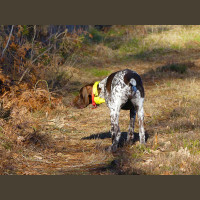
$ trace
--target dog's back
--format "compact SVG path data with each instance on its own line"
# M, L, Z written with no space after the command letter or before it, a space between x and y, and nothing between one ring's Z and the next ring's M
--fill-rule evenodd
M102 89L103 94L100 96L104 97L109 108L113 107L114 106L119 106L123 109L130 109L132 105L133 106L130 100L133 99L133 101L139 98L144 98L144 91L143 84L141 78L136 72L129 69L125 69L125 70L115 72L100 82L99 85Z

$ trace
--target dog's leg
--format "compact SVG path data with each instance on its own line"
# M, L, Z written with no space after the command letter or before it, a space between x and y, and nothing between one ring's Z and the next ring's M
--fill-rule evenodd
M110 115L111 121L111 128L112 142L112 146L110 148L111 151L115 152L117 149L119 141L121 134L119 126L119 118L120 108L116 109L115 107L115 109L111 109Z
M145 144L145 139L144 124L144 116L143 103L143 99L142 99L139 104L138 109L138 114L139 128L139 132L140 142L141 144Z
M134 137L134 127L136 115L136 111L134 107L132 107L130 111L130 119L129 130L127 136L127 143L131 143L129 142L133 141Z

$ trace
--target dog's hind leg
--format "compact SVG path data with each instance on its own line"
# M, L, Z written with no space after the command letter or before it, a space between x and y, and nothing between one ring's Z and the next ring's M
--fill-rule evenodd
M130 119L129 130L127 136L127 143L131 143L132 140L133 142L134 136L134 127L136 115L136 111L134 107L133 106L130 110Z
M138 115L139 127L139 132L140 142L141 144L145 144L145 139L144 124L144 115L143 104L143 100L142 98L138 106L138 113L137 111Z
M112 146L109 148L111 148L110 150L114 152L116 151L118 146L119 140L121 136L121 134L119 126L119 118L120 108L113 108L115 109L111 109L110 115L111 121L111 128L112 142Z

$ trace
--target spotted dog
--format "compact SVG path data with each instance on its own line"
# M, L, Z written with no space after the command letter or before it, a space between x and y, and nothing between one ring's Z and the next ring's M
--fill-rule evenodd
M115 72L101 81L98 85L99 98L104 98L106 103L110 110L111 125L112 145L110 148L111 151L116 151L119 141L121 134L119 126L119 115L121 109L126 110L130 110L130 120L129 129L127 137L127 143L131 142L134 138L134 125L137 112L139 124L139 129L140 143L143 144L145 143L144 118L143 104L145 95L142 81L140 76L136 72L129 69L124 70ZM91 103L92 103L92 90L93 84L89 84L81 88L79 96L75 98L74 104L76 107L81 108L85 107Z

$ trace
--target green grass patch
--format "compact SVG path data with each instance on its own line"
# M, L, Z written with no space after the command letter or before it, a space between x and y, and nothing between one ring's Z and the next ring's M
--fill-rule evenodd
M194 140L189 139L191 140L189 140L183 139L183 145L185 149L186 147L191 151L194 153L194 151L200 152L200 141L198 139Z
M108 76L111 72L109 70L101 69L91 68L93 69L87 69L86 71L90 73L94 76L99 77L103 77Z
M179 51L180 49L181 51L182 45L183 44L172 44L171 47L171 49Z
M126 32L125 29L121 28L120 30L120 28L116 29L113 28L109 29L109 30L106 35L109 36L123 36L125 33Z
M100 31L95 28L91 28L89 31L89 32L84 38L84 42L85 44L92 43L99 43L103 41L105 36L104 37L104 33Z
M194 39L194 41L200 42L200 36L196 36Z
M126 42L125 44L121 45L122 46L118 49L122 52L127 52L125 53L130 52L135 52L137 49L138 51L139 45L140 40L137 38L132 38L131 40Z

